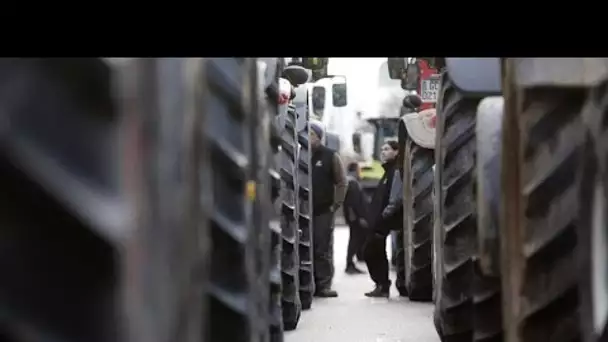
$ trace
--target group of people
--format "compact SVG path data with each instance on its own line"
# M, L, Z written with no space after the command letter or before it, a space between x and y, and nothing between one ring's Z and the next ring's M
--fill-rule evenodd
M329 298L338 296L337 292L331 288L334 275L333 247L334 213L342 206L345 220L350 229L350 237L347 250L346 274L364 274L355 264L355 257L365 260L370 277L375 285L374 289L364 294L368 297L389 297L391 282L389 276L389 262L386 251L386 241L389 234L401 228L403 219L401 174L396 162L399 149L397 141L388 141L382 146L381 157L385 171L369 201L365 197L358 180L358 163L352 163L345 169L339 155L321 143L325 132L320 124L313 122L310 126L310 131L313 202L313 256L314 262L315 296ZM403 296L408 295L402 286L396 283L399 294Z

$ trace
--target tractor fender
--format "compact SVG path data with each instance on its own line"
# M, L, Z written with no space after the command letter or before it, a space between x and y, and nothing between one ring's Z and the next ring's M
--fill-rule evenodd
M483 97L488 96L499 95L502 93L501 78L501 65L500 58L446 58L445 61L447 71L456 88L464 94L468 96Z
M478 242L482 272L487 275L498 275L500 267L499 260L499 216L501 192L501 162L502 140L502 124L504 101L502 96L484 98L478 106L476 131L477 161L477 171L478 175L477 196Z
M402 117L401 121L409 137L419 146L429 149L434 149L435 145L435 133L436 109L431 108L418 112L420 113L413 113L407 114Z
M514 81L517 85L525 87L542 86L567 87L586 87L591 86L608 77L608 58L513 58L513 64L515 76Z

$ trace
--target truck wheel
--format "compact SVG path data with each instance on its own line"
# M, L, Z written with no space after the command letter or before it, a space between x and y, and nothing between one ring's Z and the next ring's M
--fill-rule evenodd
M295 165L297 154L297 144L295 126L295 111L287 110L286 118L280 118L284 125L281 131L281 149L279 155L280 175L282 184L280 193L281 205L282 256L281 260L282 282L283 293L282 298L283 325L285 331L293 330L298 326L301 310L301 303L299 293L299 266L298 247L299 233L297 218L297 183L295 171Z
M433 234L433 241L437 246L437 262L435 278L437 289L435 301L436 305L436 320L440 322L443 341L471 341L473 336L473 273L476 239L475 196L475 166L474 162L475 150L475 117L479 100L463 97L454 86L448 74L444 72L442 76L442 86L437 111L438 120L436 130L438 144L435 152L437 184L439 190L438 199L439 221L436 226L438 231Z
M298 212L299 226L302 232L299 242L299 246L300 268L299 272L300 282L300 298L302 305L302 309L306 310L311 308L314 291L314 283L312 253L312 221L310 216L312 213L312 191L311 186L312 182L310 170L310 160L311 156L310 151L308 119L308 113L298 113L298 120L302 122L303 130L298 133L298 140L300 148L298 156L298 180L299 188L298 192L299 198L299 208Z
M403 259L405 263L405 282L410 300L415 301L432 301L432 240L433 218L433 201L432 197L433 181L434 150L422 148L412 141L408 136L405 141L403 158L404 208L405 223L403 233L403 245L407 246Z
M583 115L585 126L584 143L582 149L582 162L579 169L580 191L578 255L579 259L579 275L580 321L581 331L584 335L584 342L608 341L608 329L606 321L608 310L607 302L608 287L606 265L608 258L608 239L606 219L608 187L607 141L608 133L604 124L608 120L607 108L608 82L604 82L593 89Z
M266 100L266 108L269 120L263 127L270 131L264 137L268 136L270 146L268 160L268 173L270 188L271 207L269 219L271 261L270 280L270 299L269 297L270 317L269 327L270 337L270 342L283 342L284 338L282 314L282 286L281 271L282 241L280 219L280 213L281 201L280 197L281 183L281 179L276 162L279 157L281 142L280 132L274 123L274 119L278 114L278 81L281 71L278 65L276 70L272 71L266 70L273 75L267 75L271 79L270 83L265 90ZM264 63L275 63L275 59L266 59Z
M506 339L516 339L522 342L543 341L571 341L580 340L577 283L577 264L576 260L578 191L575 180L581 136L581 113L586 91L582 88L537 87L517 90L517 96L522 96L510 105L520 104L518 108L507 112L503 133L513 144L503 144L505 183L503 203L505 210L501 227L501 256L503 284L510 284L503 287Z

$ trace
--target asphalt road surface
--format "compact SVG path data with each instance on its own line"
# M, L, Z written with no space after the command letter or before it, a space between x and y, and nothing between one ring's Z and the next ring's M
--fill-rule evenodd
M351 276L344 274L346 248L348 240L348 228L341 225L335 229L335 270L334 287L339 293L339 297L331 299L315 299L310 310L304 311L297 329L286 333L286 342L333 342L337 341L360 342L439 342L432 320L433 307L431 303L417 303L399 297L395 288L391 287L391 297L387 299L375 299L367 298L363 294L371 289L373 285L368 275L361 275ZM394 282L395 276L394 271L390 277ZM358 264L361 268L365 269L364 264Z

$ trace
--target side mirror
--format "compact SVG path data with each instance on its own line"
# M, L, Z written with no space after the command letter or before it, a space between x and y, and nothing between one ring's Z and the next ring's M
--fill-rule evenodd
M303 67L310 70L317 71L323 69L327 66L328 62L328 58L310 57L312 58L302 58L301 62Z
M401 87L402 89L410 91L417 90L420 79L420 75L421 71L417 60L414 59L410 64L409 62L405 69L405 76L406 77L402 78Z
M501 95L502 91L501 64L500 58L446 58L446 68L448 73L454 84L460 91L466 95L472 95L482 97L488 96Z
M362 153L361 140L361 133L357 132L356 132L352 134L352 137L353 149L355 153L360 154Z
M284 68L282 77L286 79L295 87L296 87L307 82L309 78L309 73L304 67L296 65L291 65Z
M404 70L405 72L406 68L406 59L404 58L388 58L388 66L389 78L394 80L398 80L402 78L401 76Z

